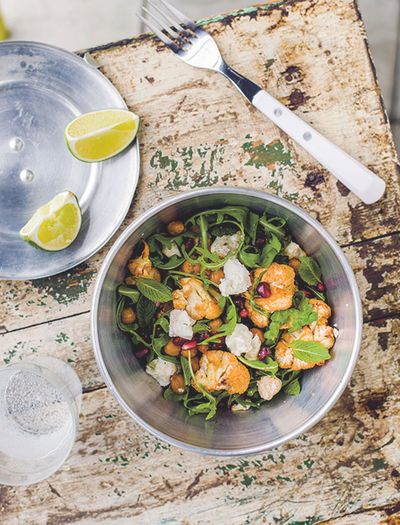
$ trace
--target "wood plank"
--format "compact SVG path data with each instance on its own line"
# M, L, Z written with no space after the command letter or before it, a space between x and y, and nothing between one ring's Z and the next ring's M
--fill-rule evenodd
M45 322L86 312L90 309L93 289L96 275L106 248L89 262L71 271L52 278L23 283L0 281L0 332L13 331L39 323L45 324L37 330L42 331L44 340L50 347L54 345L53 341L60 326L65 324L66 330L74 326L74 320L61 321L48 331ZM344 251L355 273L360 289L364 307L364 314L367 319L387 316L399 312L400 298L399 294L400 262L398 258L400 247L400 235L396 234L384 238L346 247ZM3 345L0 350L0 354L7 355L18 341L28 336L21 334L3 338ZM89 335L89 326L82 328ZM80 333L78 339L80 345Z
M399 412L400 378L398 363L398 349L400 342L400 318L367 324L360 358L350 385L332 411L312 430L288 444L264 454L241 458L224 459L204 457L171 447L144 432L121 411L107 390L103 389L84 395L80 433L70 458L63 468L46 482L28 488L0 488L0 520L3 525L13 525L19 523L40 525L112 523L118 525L137 523L152 524L203 524L215 522L216 516L224 516L224 522L236 525L265 523L298 524L312 524L368 509L389 508L399 500ZM353 521L332 521L336 524L360 523L355 517Z

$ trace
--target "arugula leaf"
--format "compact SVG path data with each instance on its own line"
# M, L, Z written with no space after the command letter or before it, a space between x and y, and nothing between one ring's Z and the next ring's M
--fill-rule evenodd
M269 241L264 247L262 251L259 263L259 267L267 268L271 265L274 259L281 249L281 243L277 237L273 233Z
M152 279L144 278L137 278L136 282L138 290L149 300L155 302L167 302L172 300L172 292L170 288L164 284Z
M301 391L301 385L298 379L295 379L289 383L283 388L284 392L288 395L295 396L299 395Z
M181 356L180 359L181 365L185 383L185 385L190 385L191 381L191 376L189 364L188 359L183 356Z
M239 361L240 361L248 367L253 368L260 371L274 375L278 372L278 363L271 358L269 356L266 361L253 360L249 360L241 356L238 356Z
M249 236L252 244L254 244L256 240L258 224L259 222L259 215L251 211L249 211L247 218L246 225L246 229Z
M171 256L168 260L164 262L161 258L157 257L152 257L151 259L154 267L158 268L159 269L167 270L174 269L180 266L184 261L184 257L180 257L176 255Z
M301 329L302 327L310 324L318 319L318 314L313 311L312 307L307 298L303 296L297 308L292 308L272 313L270 325L265 333L265 340L267 344L272 345L278 337L281 325L288 323L289 327L288 331L293 332Z
M298 339L289 344L293 350L293 353L295 357L305 362L310 363L317 363L321 361L330 359L330 355L329 352L321 343L313 341L307 341Z
M143 329L147 329L152 324L153 318L157 309L155 303L146 298L145 296L141 295L137 303L136 310L137 317L139 324Z
M118 293L122 296L127 297L134 303L136 303L140 297L140 293L137 289L130 287L126 285L120 285L117 289Z
M274 217L268 218L268 215L264 215L260 218L259 223L264 230L275 235L279 237L285 237L286 234L284 229L287 221L281 217Z
M193 372L191 361L191 355L189 352L188 364L190 372L191 377L196 385L197 389L203 394L203 396L207 398L209 402L204 404L204 408L203 412L209 412L206 417L206 421L214 417L216 413L217 407L217 402L215 398L205 390L203 386L198 382ZM194 413L196 412L191 412Z
M260 265L258 263L259 261L260 255L256 247L248 245L242 248L239 253L239 260L248 268L256 268Z
M303 256L305 257L300 257L300 265L298 269L298 272L302 280L307 284L311 286L316 285L321 279L322 273L320 268L318 264L313 257Z

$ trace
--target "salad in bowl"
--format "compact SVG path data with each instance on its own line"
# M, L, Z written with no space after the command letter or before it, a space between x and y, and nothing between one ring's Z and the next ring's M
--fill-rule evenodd
M177 220L169 222L163 231L158 231L137 243L128 262L124 282L119 285L116 321L119 329L130 334L132 350L150 376L162 386L164 398L182 404L189 415L202 414L209 420L223 410L240 411L257 409L281 393L292 396L300 394L302 375L312 368L324 365L332 356L336 329L330 325L331 309L325 296L321 270L316 260L293 241L286 219L252 211L248 207L231 205L198 212L184 222Z

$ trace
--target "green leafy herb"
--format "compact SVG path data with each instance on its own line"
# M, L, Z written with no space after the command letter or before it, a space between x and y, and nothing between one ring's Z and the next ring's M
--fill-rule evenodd
M139 300L140 294L140 293L137 289L130 287L126 285L120 285L117 290L120 295L126 297L127 297L134 303L135 303Z
M191 377L190 368L189 364L188 359L183 356L180 357L181 366L184 378L185 384L186 385L190 385L191 381Z
M210 342L220 339L221 337L230 335L234 330L237 324L237 315L236 308L231 298L227 297L230 303L227 308L227 311L225 323L221 325L221 326L216 334L202 341L202 344L207 344Z
M264 247L262 251L259 263L259 267L267 268L271 265L276 256L281 249L281 243L277 237L273 234L271 234L271 237L268 243Z
M260 255L258 249L252 246L248 245L242 248L239 253L239 259L246 267L251 268L258 268L259 264Z
M278 363L271 358L269 356L266 361L253 360L249 360L239 355L238 359L244 364L249 367L269 374L274 375L278 372Z
M305 362L310 363L317 363L321 361L330 359L330 355L329 352L321 343L313 341L307 341L299 339L294 341L290 344L293 349L294 356L299 359Z
M149 300L155 302L167 302L172 300L172 292L170 288L164 284L152 279L142 278L137 278L136 282L138 290Z
M136 310L137 318L140 326L144 329L149 328L152 324L153 318L155 314L157 308L154 302L148 299L143 295L141 295L137 303Z
M235 234L238 230L237 226L234 224L230 222L226 222L226 223L219 224L215 226L210 229L210 233L215 237L220 237L226 235L231 235Z
M163 395L164 399L169 400L176 402L178 402L184 400L187 394L186 393L180 394L175 393L171 388L170 385L169 387L165 389Z
M296 378L289 383L283 388L284 392L288 395L295 396L299 395L301 391L301 385L298 379Z
M308 285L313 286L320 282L322 274L321 270L318 264L313 257L303 256L305 257L300 257L300 264L298 272L302 280Z
M271 233L279 237L285 237L286 233L285 234L286 219L279 217L273 217L269 218L265 215L259 219L259 224L266 232Z
M191 377L196 385L201 394L208 399L208 403L203 403L200 412L207 413L206 420L208 420L214 417L216 413L217 407L217 402L215 398L205 390L203 386L196 379L192 369L190 353L189 354L188 363ZM192 414L199 413L192 410ZM199 407L196 409L199 410Z
M138 333L139 325L135 323L128 325L122 322L121 317L122 311L125 306L125 299L123 296L118 303L116 313L116 323L118 328L122 331L130 334L132 338L132 341L134 345L142 344L148 348L150 347L150 344Z
M249 211L247 218L246 225L246 229L249 236L252 244L254 244L256 240L258 224L259 222L259 215L251 211Z

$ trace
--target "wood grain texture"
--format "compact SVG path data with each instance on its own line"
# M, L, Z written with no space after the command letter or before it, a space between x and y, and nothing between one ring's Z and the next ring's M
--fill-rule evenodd
M400 341L400 319L393 319L366 324L360 359L350 385L332 411L311 431L289 443L264 454L240 458L210 458L182 451L161 442L143 431L127 417L104 388L84 395L80 433L71 457L63 468L46 482L28 488L0 489L1 524L12 525L19 523L40 525L112 523L116 525L135 524L199 524L215 523L215 516L223 517L219 523L246 524L273 523L282 524L315 523L368 509L390 509L396 504L400 487L398 426L399 420L400 382L398 352ZM353 516L354 522L336 520L332 523L363 523Z
M147 35L90 51L132 108L142 116L141 136L142 174L138 190L122 229L136 216L167 196L191 188L219 185L249 186L281 195L305 208L327 228L342 246L355 272L363 300L365 325L361 356L349 387L331 412L314 429L282 447L261 455L234 459L206 458L170 447L144 432L122 411L105 388L95 366L90 340L89 311L96 274L112 242L86 263L57 277L30 282L0 282L0 358L6 365L37 354L51 354L71 363L80 376L85 390L80 430L72 455L62 469L47 481L27 488L0 487L0 523L6 525L99 525L200 525L204 524L331 525L395 525L393 515L400 519L399 376L400 313L399 308L399 194L397 160L359 14L353 0L282 0L204 21L230 64L281 100L328 137L382 176L389 186L385 197L374 206L365 206L252 107L221 77L213 73L194 69L178 61L160 42Z

